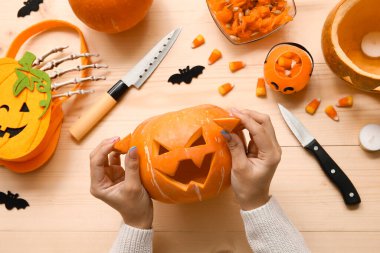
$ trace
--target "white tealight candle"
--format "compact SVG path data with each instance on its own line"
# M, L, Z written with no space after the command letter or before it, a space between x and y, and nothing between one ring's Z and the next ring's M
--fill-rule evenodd
M370 57L380 57L380 31L375 31L377 32L371 32L365 35L362 40L361 46L363 53Z
M370 151L379 151L380 149L380 125L374 124L368 124L362 128L359 135L359 139L362 147L367 150Z

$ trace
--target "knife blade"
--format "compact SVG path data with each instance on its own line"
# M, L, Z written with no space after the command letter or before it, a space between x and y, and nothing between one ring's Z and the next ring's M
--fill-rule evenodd
M151 75L161 62L174 44L181 31L181 28L177 28L161 39L139 62L110 89L76 122L72 126L69 131L74 138L79 141L109 112L129 89L132 86L139 89Z
M286 123L303 147L315 156L324 172L328 177L333 184L338 188L344 200L347 205L354 205L359 204L361 200L360 196L355 187L347 176L343 171L328 154L323 148L304 126L293 114L282 105L278 104L281 113Z

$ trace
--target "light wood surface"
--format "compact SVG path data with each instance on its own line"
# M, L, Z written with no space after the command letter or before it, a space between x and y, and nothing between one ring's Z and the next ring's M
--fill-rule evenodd
M42 20L55 18L67 20L82 28L92 52L101 53L100 62L111 65L107 71L95 71L98 75L106 73L108 80L90 84L97 93L84 97L73 98L64 105L65 116L60 141L54 156L43 168L24 176L0 167L0 191L10 190L21 194L32 205L25 210L9 211L0 205L0 252L50 252L107 252L111 246L121 223L121 217L112 209L89 194L89 152L104 138L129 134L142 120L154 115L204 103L209 103L225 107L249 108L270 114L284 154L273 181L271 191L295 225L299 228L313 252L380 252L380 153L369 153L362 150L358 142L359 129L368 123L380 123L380 96L368 94L350 88L333 74L326 65L320 48L320 35L325 17L337 1L325 0L296 0L298 14L294 21L278 32L261 41L243 46L234 46L225 39L216 26L208 12L205 1L199 0L186 1L164 0L155 0L148 16L143 22L129 32L113 35L102 34L86 28L73 14L67 0L50 0L41 5L41 11L25 18L17 19L16 14L23 1L2 1L0 12L0 55L4 55L9 44L18 32L32 24ZM209 201L188 205L170 205L154 202L155 252L250 252L245 236L238 205L229 189L219 197ZM141 90L132 90L100 123L81 143L75 142L67 132L71 125L96 101L163 36L178 26L184 27L182 33L171 51ZM263 62L270 47L283 41L292 41L300 43L310 50L316 61L314 74L307 89L293 96L284 96L268 90L268 98L256 98L255 91L257 78L262 76ZM276 106L277 102L284 104L303 122L352 180L361 195L362 203L358 209L350 210L344 204L340 195L325 176L314 158L302 149L283 121ZM79 51L79 42L74 33L63 30L56 32L49 32L30 40L24 48L40 55L54 47L71 44L70 52ZM204 73L190 85L170 85L166 80L180 68L201 64L206 66ZM354 96L354 107L339 109L340 122L334 122L324 114L323 109L330 104L335 104L338 98L350 94ZM321 107L313 117L305 113L304 108L307 102L316 97L322 98ZM207 57L214 47L223 51L223 59L212 66L207 66ZM246 68L234 74L228 71L228 61L243 60L248 64ZM218 94L217 87L226 81L235 84L235 89L224 98ZM190 47L192 39L200 33L206 37L206 44L194 51Z

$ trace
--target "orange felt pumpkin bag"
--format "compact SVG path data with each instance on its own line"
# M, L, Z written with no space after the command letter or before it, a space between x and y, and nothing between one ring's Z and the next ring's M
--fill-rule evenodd
M142 182L152 198L167 203L187 203L205 200L216 196L230 185L231 165L232 167L231 155L227 144L221 133L223 129L238 134L243 141L244 136L239 126L240 120L236 118L231 118L228 112L216 106L210 105L202 105L168 113L148 119L139 125L134 132L115 144L115 148L123 153L127 153L132 146L136 146L140 157L140 174Z
M51 89L51 80L48 74L33 65L36 58L32 53L26 52L22 58L18 61L14 59L22 45L31 37L47 30L62 28L70 28L77 32L80 38L81 44L81 53L87 53L88 49L85 39L81 31L75 26L64 21L54 20L49 20L37 24L30 27L19 34L10 46L5 58L0 58L0 165L4 166L16 172L23 173L31 171L38 168L48 161L55 151L59 138L63 119L62 104L69 97L54 97L55 91ZM81 58L82 64L89 64L90 60L87 57ZM78 84L70 90L73 91L77 90L81 86ZM87 69L82 72L82 77L86 75Z

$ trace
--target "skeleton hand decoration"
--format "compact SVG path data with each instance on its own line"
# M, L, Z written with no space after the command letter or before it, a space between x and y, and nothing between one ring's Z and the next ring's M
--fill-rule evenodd
M65 74L70 72L86 70L87 69L99 69L108 68L108 66L103 64L99 64L77 65L77 66L60 70L61 69L56 69L59 65L65 62L75 60L84 57L98 57L100 54L87 53L75 54L71 54L62 58L61 58L44 63L45 59L50 56L57 53L62 53L69 46L58 47L51 50L47 53L40 57L38 57L34 62L32 66L42 71L52 70L52 73L49 73L49 78L53 80L59 77L61 77ZM52 82L51 87L51 91L57 90L62 87L73 84L80 84L87 81L92 81L105 80L107 76L87 76L85 77L76 77L72 79L62 82ZM53 94L52 98L67 97L79 94L87 94L95 92L91 89L92 90L83 90L69 91L58 94Z

